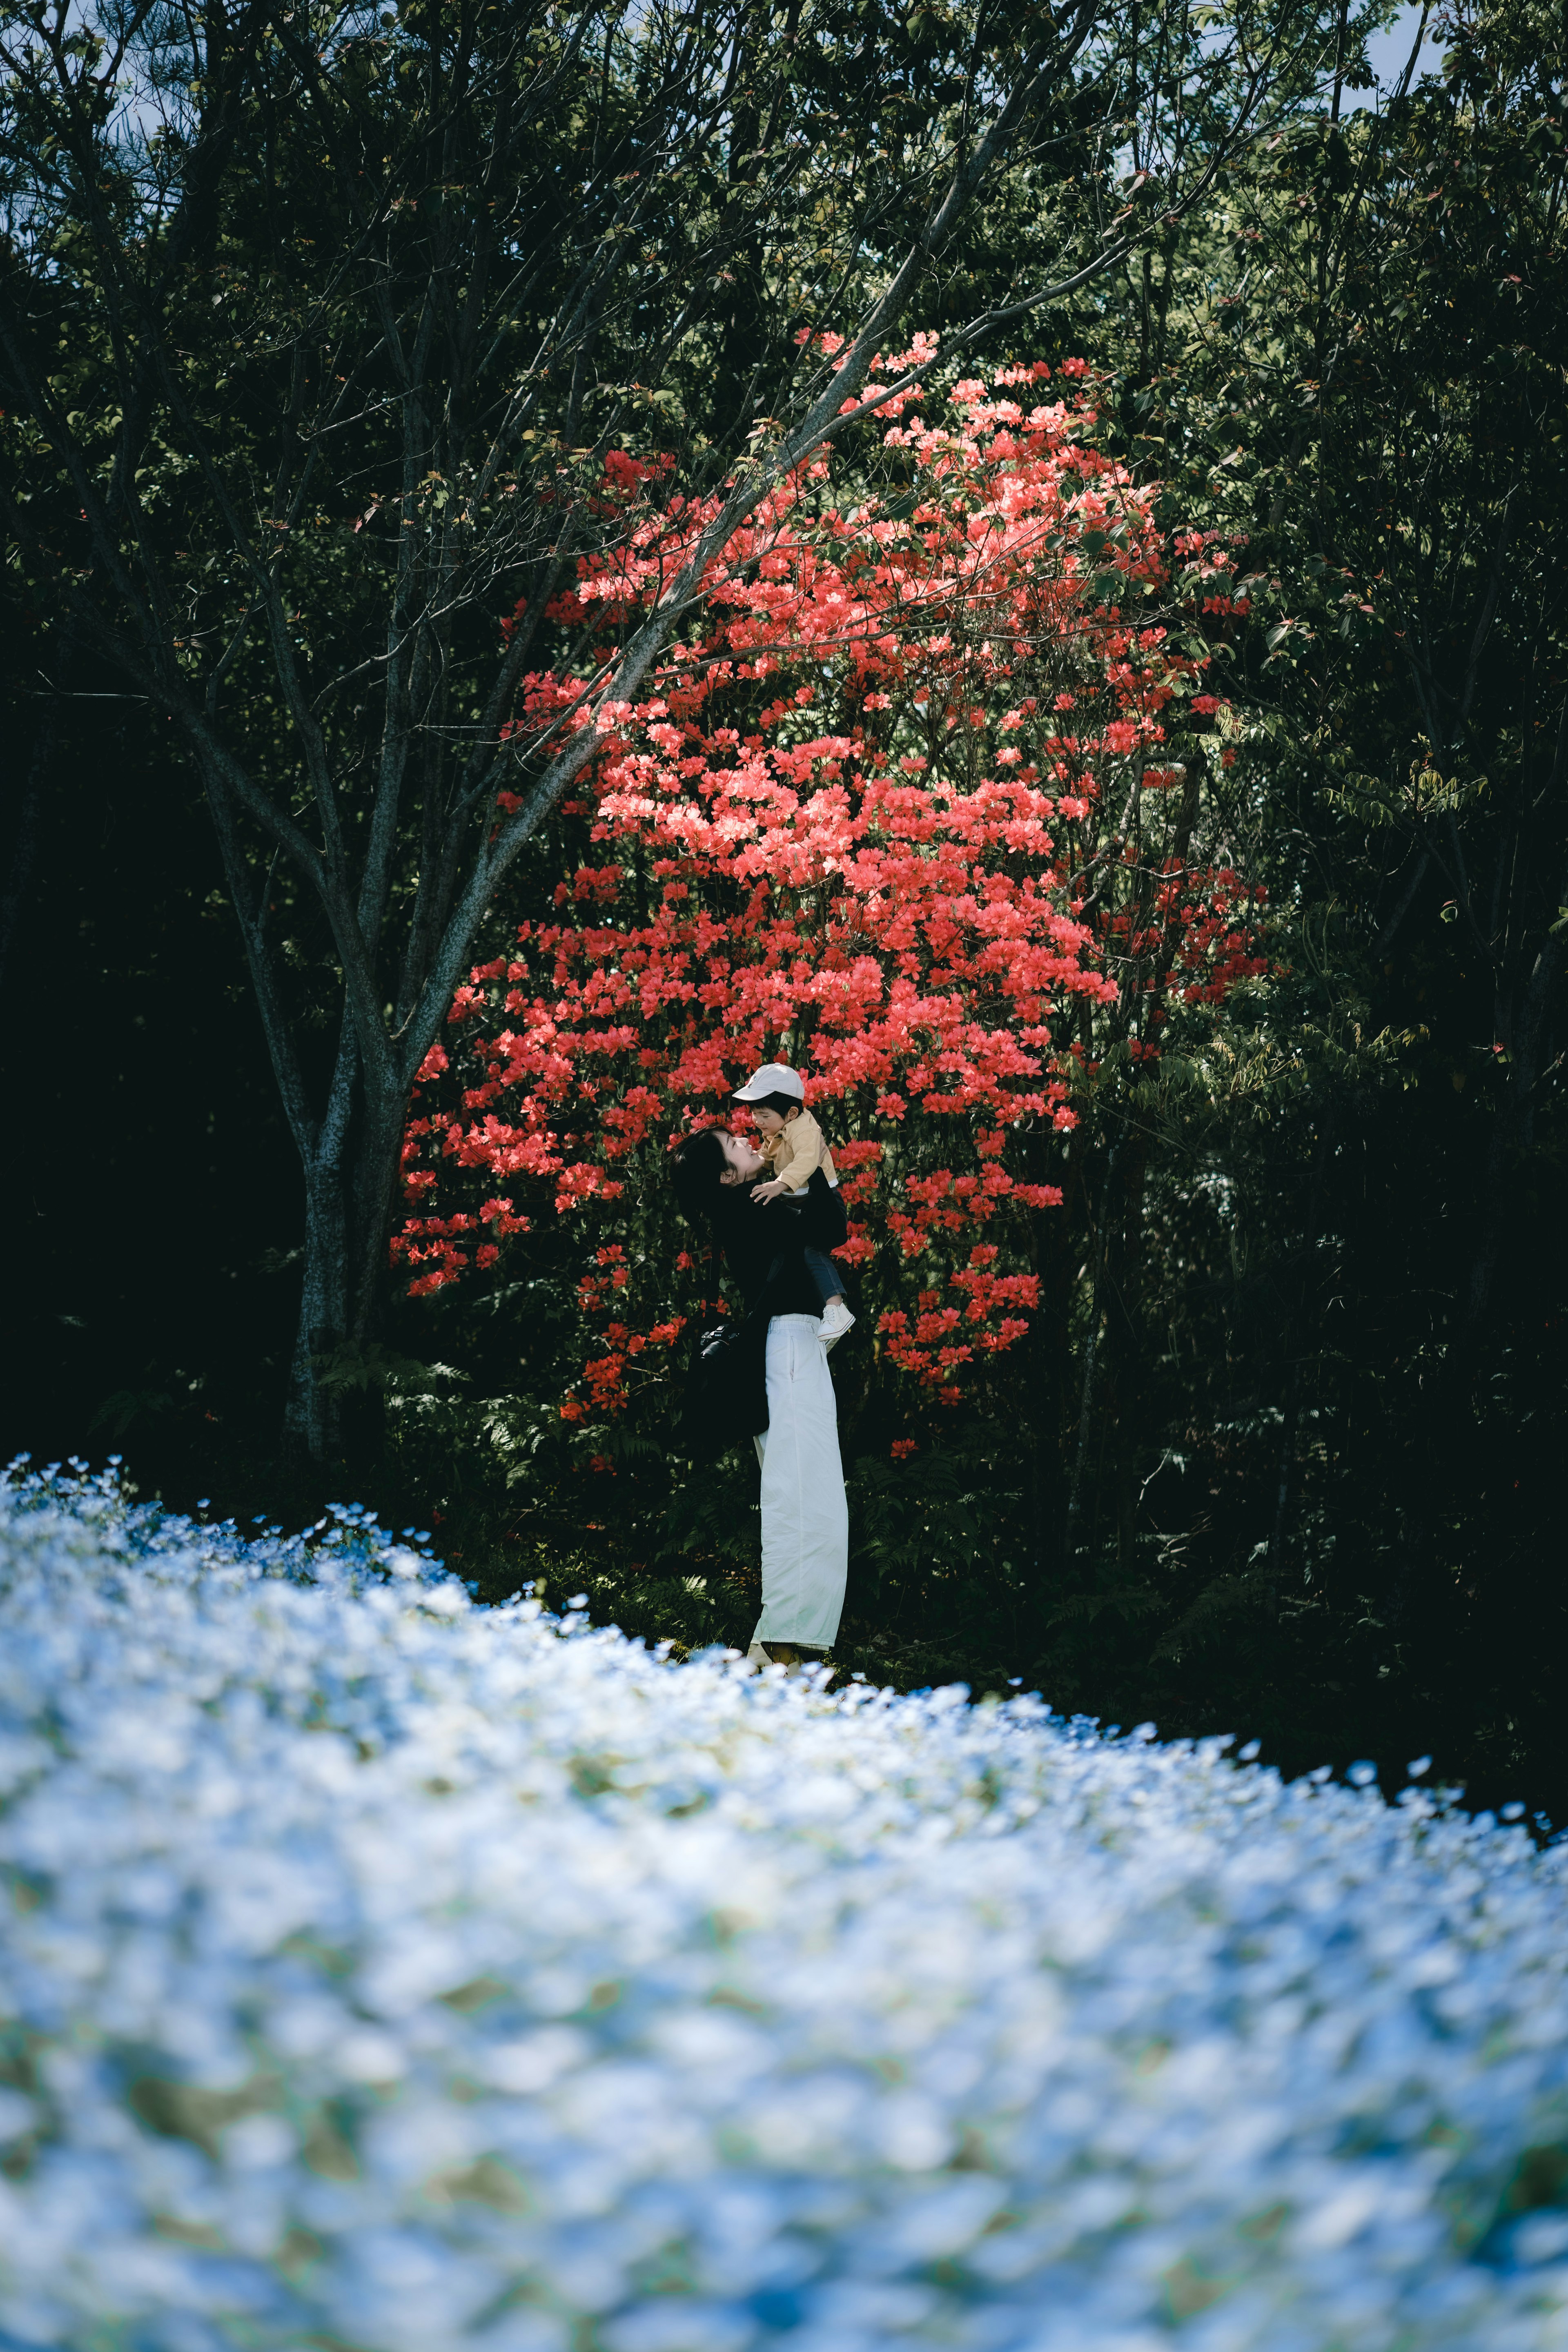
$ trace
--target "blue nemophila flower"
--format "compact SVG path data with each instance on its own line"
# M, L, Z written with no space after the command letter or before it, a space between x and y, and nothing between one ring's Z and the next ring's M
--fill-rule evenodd
M1427 1792L1280 1780L1210 1742L1105 1738L1025 1696L991 1706L747 1679L719 1654L683 1667L527 1600L487 1612L427 1556L345 1508L298 1538L176 1519L72 1470L0 1484L0 2342L121 2352L289 2352L316 2341L387 2352L742 2352L783 2343L830 2352L922 2345L994 2352L1558 2352L1568 2341L1568 1892L1562 1850L1538 1854L1522 1827L1467 1820Z

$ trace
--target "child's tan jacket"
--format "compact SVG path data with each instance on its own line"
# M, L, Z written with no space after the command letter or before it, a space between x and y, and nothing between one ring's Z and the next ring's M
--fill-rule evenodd
M819 1166L829 1184L838 1181L832 1157L816 1120L804 1108L797 1116L790 1119L777 1135L760 1145L763 1158L767 1162L770 1179L780 1180L792 1191L802 1190Z

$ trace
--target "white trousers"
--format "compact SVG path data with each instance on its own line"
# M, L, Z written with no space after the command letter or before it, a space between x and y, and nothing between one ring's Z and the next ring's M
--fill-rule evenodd
M761 1468L763 1611L752 1637L752 1650L764 1640L828 1649L837 1634L845 1594L847 1556L847 1510L838 1439L835 1394L816 1316L777 1315L769 1324L765 1360L769 1430L755 1440Z

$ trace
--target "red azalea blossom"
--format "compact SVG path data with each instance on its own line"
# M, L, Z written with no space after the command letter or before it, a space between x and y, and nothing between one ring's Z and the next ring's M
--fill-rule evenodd
M883 443L912 488L842 509L822 457L765 502L711 569L702 634L671 647L637 705L596 712L600 748L573 791L584 852L543 920L521 921L453 998L447 1044L427 1055L403 1154L408 1215L392 1245L419 1295L489 1264L533 1213L584 1221L584 1365L562 1417L600 1421L654 1377L700 1307L689 1238L667 1207L668 1249L629 1255L623 1235L665 1202L668 1147L689 1125L737 1118L729 1094L763 1060L792 1062L831 1141L855 1227L842 1257L864 1272L870 1328L889 1359L949 1403L975 1366L1024 1336L1040 1292L1030 1265L1029 1216L1060 1203L1040 1152L1100 1075L1158 1065L1171 1009L1210 1007L1267 968L1255 938L1259 891L1193 854L1195 771L1219 698L1192 692L1205 664L1136 614L1170 580L1150 489L1092 451L1090 389L1026 405L1049 372L1036 366L957 385L941 423L894 402ZM584 560L555 617L615 636L657 595L712 511L699 502L638 500L661 469L615 457L605 487L637 520L613 554ZM522 750L547 727L591 723L582 683L543 674L527 677L512 734ZM1176 539L1184 584L1229 561L1195 532ZM430 1213L441 1196L477 1197L477 1211Z

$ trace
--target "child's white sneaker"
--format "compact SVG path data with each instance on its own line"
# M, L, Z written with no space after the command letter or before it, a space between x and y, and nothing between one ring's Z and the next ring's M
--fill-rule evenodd
M847 1332L858 1319L840 1298L826 1307L820 1319L819 1335L826 1350L831 1349L834 1344Z

